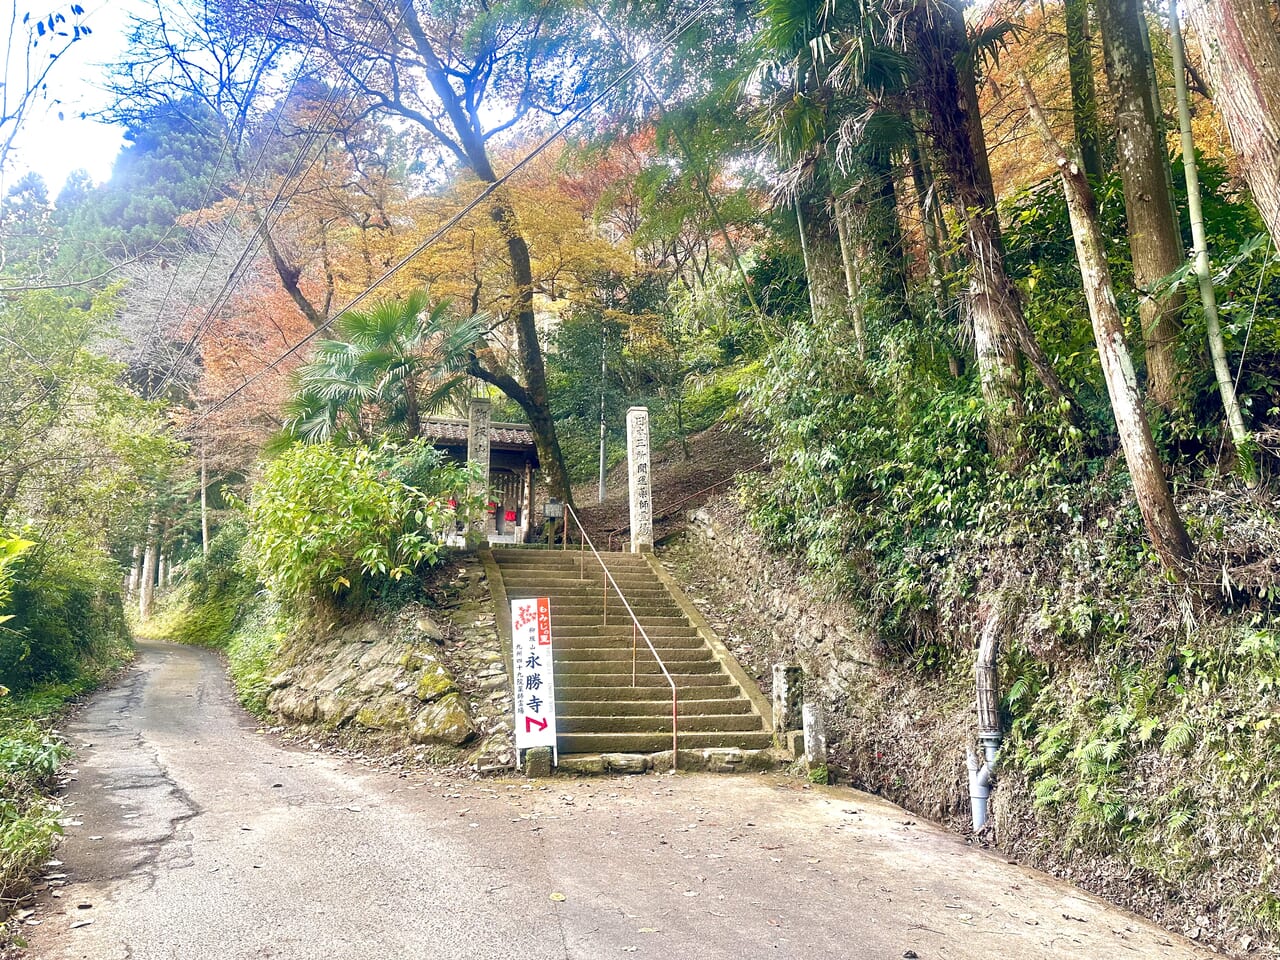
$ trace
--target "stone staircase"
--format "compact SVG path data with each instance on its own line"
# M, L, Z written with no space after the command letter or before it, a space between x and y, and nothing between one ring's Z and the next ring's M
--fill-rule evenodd
M550 597L556 675L558 743L561 754L652 753L671 750L671 689L643 639L639 638L634 683L632 673L633 622L611 586L608 591L607 618L600 564L591 553L540 548L492 549L487 565L505 644L510 645L510 600L540 596ZM772 746L765 699L707 627L673 582L640 554L602 553L605 565L622 590L677 685L679 700L679 750L713 748L763 749Z

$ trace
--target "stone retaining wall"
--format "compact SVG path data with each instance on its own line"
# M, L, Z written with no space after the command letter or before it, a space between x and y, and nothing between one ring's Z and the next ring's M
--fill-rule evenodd
M772 664L785 661L798 663L812 683L839 685L839 678L872 668L873 644L858 627L857 613L847 604L805 581L798 566L767 551L759 535L749 528L732 497L720 497L690 513L687 534L690 552L706 561L705 577L693 587L719 586L721 598L723 616L710 618L721 631L729 629L730 648L747 663L764 691L772 689ZM667 562L670 569L679 569L680 547L673 549ZM753 634L749 639L733 634L729 621ZM692 564L686 564L683 571L687 577ZM734 593L741 601L732 603Z
M480 767L509 765L513 761L509 684L483 568L473 556L460 556L434 577L433 593L442 599L439 608L410 603L391 616L366 618L321 629L302 630L287 640L277 656L278 671L271 681L266 708L283 720L312 728L318 733L376 744L391 750L413 748L441 762L464 762Z
M775 663L793 663L803 668L803 698L823 705L830 759L844 782L879 793L934 819L963 829L969 812L963 746L973 727L972 682L964 677L926 684L910 669L885 662L857 609L804 578L798 565L768 551L759 535L750 529L731 493L690 512L686 535L670 544L659 558L702 610L730 650L766 692L772 693L772 668Z

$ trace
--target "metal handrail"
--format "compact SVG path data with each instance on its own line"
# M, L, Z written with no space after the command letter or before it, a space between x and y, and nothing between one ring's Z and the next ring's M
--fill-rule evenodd
M607 568L602 557L591 541L572 506L565 502L564 507L567 515L571 516L580 533L580 577L585 580L585 549L589 548L601 566L603 577L603 625L607 626L608 606L608 585L612 585L633 623L632 685L636 687L638 636L643 638L660 670L670 685L672 696L672 770L676 769L678 764L678 695L676 683L658 653L654 645L622 591ZM562 548L567 551L569 530L566 522Z

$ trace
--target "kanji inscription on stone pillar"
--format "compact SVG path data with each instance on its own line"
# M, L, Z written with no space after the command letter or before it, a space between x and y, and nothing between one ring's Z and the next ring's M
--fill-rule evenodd
M490 446L491 400L485 397L472 397L469 403L469 420L467 454L469 464L477 464L481 467L477 493L484 493L488 487L490 472ZM486 514L482 512L476 526L479 531L484 532Z
M628 461L629 469L631 549L633 553L653 551L653 517L649 417L647 407L631 407L627 414Z

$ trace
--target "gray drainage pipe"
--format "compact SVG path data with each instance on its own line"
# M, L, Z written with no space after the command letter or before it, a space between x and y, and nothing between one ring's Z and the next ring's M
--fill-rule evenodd
M975 833L982 831L987 824L989 800L996 777L997 757L1002 737L997 733L992 734L981 734L979 738L984 752L984 762L980 763L971 745L967 750L966 760L968 775L973 827Z
M1002 610L998 608L986 623L981 635L974 666L978 728L978 740L982 747L983 755L981 766L971 744L966 748L966 755L974 832L981 832L987 824L990 794L996 778L997 755L1001 742L997 666L997 648L1003 620Z

